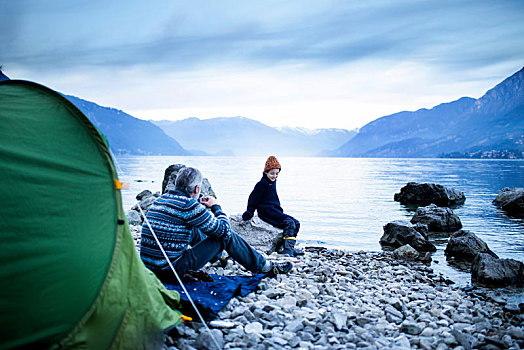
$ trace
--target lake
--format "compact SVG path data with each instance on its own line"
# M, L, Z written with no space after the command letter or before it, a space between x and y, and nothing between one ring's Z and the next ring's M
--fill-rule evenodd
M524 160L405 159L347 158L294 158L278 157L283 169L277 181L278 194L285 212L297 218L301 223L301 230L297 239L301 245L319 245L353 251L381 251L379 241L385 224L394 220L410 220L414 213L393 200L394 195L408 182L432 182L455 188L466 193L466 203L453 209L462 221L463 229L471 231L484 240L499 257L524 261L524 220L510 217L493 205L492 201L503 187L524 187ZM164 170L171 164L179 163L199 168L210 181L225 212L230 215L242 213L246 207L248 197L255 184L261 177L265 159L261 157L187 157L129 156L117 158L115 163L121 180L130 183L130 189L122 192L124 208L127 212L136 202L135 196L142 190L161 191ZM446 243L439 243L437 252L433 254L434 261L431 267L459 283L466 285L470 275L447 266L443 252Z

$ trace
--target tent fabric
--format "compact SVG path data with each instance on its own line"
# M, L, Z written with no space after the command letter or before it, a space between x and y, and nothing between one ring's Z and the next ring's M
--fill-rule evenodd
M0 348L45 347L68 347L92 349L119 348L151 348L150 343L162 339L162 330L180 322L178 307L179 293L169 291L145 268L136 251L123 210L120 191L114 186L118 178L105 138L81 112L60 94L45 87L31 82L11 80L0 82L0 170L4 182L0 196L0 231L2 243L0 258Z
M255 290L257 286L266 274L258 274L251 276L224 276L211 274L215 282L185 282L184 285L195 303L202 316L206 321L214 319L222 308L235 296L245 296ZM184 314L195 318L197 316L192 307L186 294L180 285L172 284L165 284L166 288L170 290L175 290L179 292L183 308Z
M108 348L133 349L161 349L163 344L163 330L180 323L181 312L175 310L180 307L179 293L167 291L159 280L144 266L136 252L133 240L127 224L123 227L125 232L122 246L117 251L116 264L113 276L108 282L107 289L103 291L93 306L93 313L87 315L85 322L81 322L70 335L59 343L59 347L70 348L83 348L86 343L89 349L104 349Z

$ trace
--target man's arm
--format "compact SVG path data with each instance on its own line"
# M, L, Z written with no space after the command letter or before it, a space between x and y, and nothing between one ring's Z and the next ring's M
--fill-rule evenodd
M201 199L201 205L197 204L195 208L196 214L194 219L190 220L189 224L193 227L198 229L207 235L217 237L225 237L230 235L231 229L229 221L226 214L224 213L214 197L207 196ZM206 208L206 207L211 209L212 215Z

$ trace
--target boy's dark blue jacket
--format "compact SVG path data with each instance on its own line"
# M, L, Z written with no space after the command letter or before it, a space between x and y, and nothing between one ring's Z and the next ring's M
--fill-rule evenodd
M256 184L248 199L247 211L241 216L245 220L250 220L253 216L256 209L260 218L274 226L279 226L286 217L281 207L276 188L276 180L273 182L268 179L265 173L263 173L262 179Z

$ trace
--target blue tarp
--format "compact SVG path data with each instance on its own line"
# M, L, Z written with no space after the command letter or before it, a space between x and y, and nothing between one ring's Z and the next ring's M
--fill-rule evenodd
M190 294L198 309L206 321L211 320L216 317L218 312L235 296L245 296L254 291L261 280L266 275L260 274L249 276L222 276L211 274L215 282L185 282L184 284L187 290ZM180 285L170 284L165 284L166 288L170 290L175 290L179 292L184 314L192 317L196 321L196 314L188 300L187 296Z

